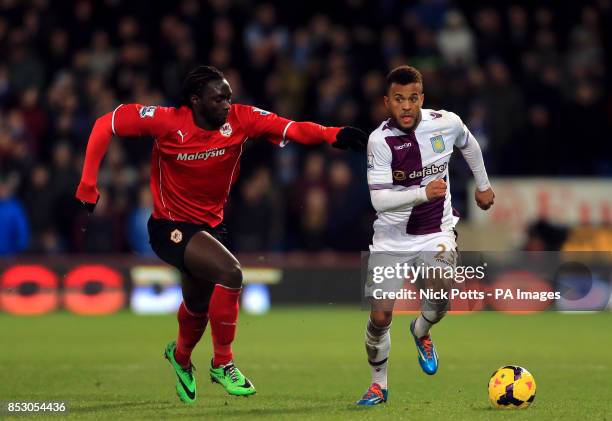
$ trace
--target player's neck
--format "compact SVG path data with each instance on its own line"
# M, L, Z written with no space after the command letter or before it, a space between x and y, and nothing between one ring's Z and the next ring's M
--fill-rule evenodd
M422 119L421 111L419 111L417 118L414 125L413 126L410 130L413 131L415 131L420 123Z
M209 130L209 131L218 129L220 127L215 127L202 116L198 113L196 112L192 109L191 111L194 122L196 126L204 130Z

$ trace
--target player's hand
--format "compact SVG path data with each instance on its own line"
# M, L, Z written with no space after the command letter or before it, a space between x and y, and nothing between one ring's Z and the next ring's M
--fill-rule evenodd
M337 148L345 150L348 149L352 149L356 151L365 151L366 149L368 139L368 135L361 129L349 126L345 126L339 131L336 136L336 141L331 145Z
M447 189L447 183L442 179L437 179L432 181L427 184L425 190L427 197L429 201L436 199L445 197Z
M476 189L475 194L475 199L477 204L480 208L484 210L488 210L494 203L495 195L492 188L488 188L488 189L482 192Z
M86 202L77 198L77 200L79 203L81 208L86 210L87 212L86 217L81 219L80 220L80 227L82 232L85 232L87 230L87 226L90 218L93 213L98 200L99 200L99 196L95 203L92 203Z
M90 203L80 200L77 199L83 209L84 208L90 214L92 214L94 211L95 207L97 203L97 200L96 203Z
M90 186L80 183L78 187L75 195L77 200L82 208L86 209L89 214L93 213L94 209L100 198L100 195L96 187L97 186Z

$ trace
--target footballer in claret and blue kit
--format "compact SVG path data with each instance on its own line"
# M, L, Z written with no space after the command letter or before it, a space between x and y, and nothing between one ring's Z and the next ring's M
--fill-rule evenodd
M389 116L369 137L367 152L368 156L367 178L373 206L377 212L372 243L370 247L369 269L405 264L449 267L456 265L457 253L455 226L459 218L452 206L449 185L448 163L455 146L459 149L471 169L476 181L475 201L482 210L492 207L495 197L489 181L478 142L457 114L443 110L422 109L425 96L421 73L414 67L404 65L394 69L388 74L384 102ZM370 406L385 403L389 398L387 370L391 345L391 324L393 315L394 299L380 299L376 297L376 283L366 283L364 294L371 299L371 310L365 333L365 347L371 371L371 383L364 395L357 401L358 405ZM438 353L430 332L433 326L441 321L447 312L449 301L446 294L438 294L443 298L422 300L422 310L419 316L410 323L409 330L416 347L418 364L426 375L435 375L439 367ZM441 277L430 277L425 280L427 287L446 291L451 288L453 280ZM404 282L404 277L398 276L386 281L386 288L398 291Z

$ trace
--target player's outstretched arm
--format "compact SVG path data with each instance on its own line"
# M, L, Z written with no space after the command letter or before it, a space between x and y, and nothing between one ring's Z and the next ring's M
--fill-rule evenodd
M99 193L97 187L97 178L100 164L108 148L108 146L113 134L112 127L112 113L107 113L97 119L91 132L87 145L84 164L81 179L76 192L76 197L90 213L94 210L96 204L99 198Z
M337 148L345 150L350 149L358 151L365 151L368 138L367 134L361 129L349 126L343 127L328 127L310 122L292 122L287 129L285 138L303 144L317 144L326 142Z
M252 106L237 104L233 104L238 119L246 129L249 137L254 138L262 137L282 145L289 141L307 145L317 145L323 143L328 143L335 147L342 149L353 149L359 151L365 151L368 139L367 134L360 129L348 126L344 127L328 127L312 122L293 121L264 110Z
M481 150L479 145L475 138L468 132L467 140L465 146L459 149L468 164L475 178L476 184L475 199L477 204L481 209L486 210L490 208L493 204L495 195L491 187L486 170Z
M97 119L91 132L87 145L82 175L75 197L86 207L89 212L93 212L95 206L99 198L99 193L97 187L97 178L100 165L113 135L124 137L157 136L167 131L172 124L172 114L170 108L151 106L145 106L138 104L121 104L113 111L102 116Z

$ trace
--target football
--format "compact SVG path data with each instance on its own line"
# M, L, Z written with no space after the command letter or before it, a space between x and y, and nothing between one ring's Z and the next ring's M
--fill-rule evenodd
M524 368L517 366L509 365L500 368L495 371L491 377L488 386L488 393L491 404L496 408L509 409L525 408L529 407L535 398L536 390L536 385L535 380L532 374Z

